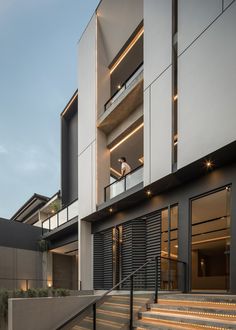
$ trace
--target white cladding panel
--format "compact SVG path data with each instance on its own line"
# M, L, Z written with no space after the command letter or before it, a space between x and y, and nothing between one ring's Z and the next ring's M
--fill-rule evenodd
M172 108L171 87L172 89L171 80L172 71L170 67L158 80L154 82L151 88L150 121L151 143L150 149L151 169L151 183L167 175L171 172L171 160L172 148L171 144L172 128Z
M144 91L144 161L144 173L143 178L144 186L148 185L150 182L150 94L151 86Z
M79 154L90 144L95 140L96 120L96 16L94 15L91 20L84 33L79 43L78 48L78 89L79 93L78 100L78 146Z
M236 45L235 41L236 31L236 1L231 7L227 9L219 19L179 58L179 124L178 163L178 167L181 168L189 163L202 157L235 140L236 136L236 118L235 97L236 75Z
M104 45L106 50L108 65L109 65L120 50L137 27L143 19L143 0L118 0L120 1L112 0L103 0L100 4L97 11L102 34L103 35Z
M195 40L212 22L222 11L222 0L179 0L178 3L178 52L179 54Z
M78 191L79 199L79 213L80 219L88 215L94 211L95 207L95 201L94 197L95 193L95 178L94 174L95 170L95 150L94 145L90 145L82 154L79 155L78 161L79 183L78 187L79 193Z
M148 87L171 63L172 33L172 0L149 0L144 2L144 89Z

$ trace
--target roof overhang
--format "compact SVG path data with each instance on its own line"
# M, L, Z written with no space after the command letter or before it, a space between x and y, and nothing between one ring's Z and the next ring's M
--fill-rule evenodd
M10 219L10 220L22 222L38 210L45 204L48 202L49 198L50 197L48 197L41 195L35 193L30 199L26 201L26 202Z

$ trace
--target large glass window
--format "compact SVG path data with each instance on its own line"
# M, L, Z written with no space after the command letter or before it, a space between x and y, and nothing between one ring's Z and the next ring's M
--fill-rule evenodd
M230 187L226 187L226 188L208 195L192 200L191 205L192 233L192 290L225 290L229 289L228 277L229 273L230 236Z
M162 210L161 215L162 224L161 231L161 288L166 290L170 289L174 289L178 287L177 278L177 264L175 261L178 257L178 205L174 205Z

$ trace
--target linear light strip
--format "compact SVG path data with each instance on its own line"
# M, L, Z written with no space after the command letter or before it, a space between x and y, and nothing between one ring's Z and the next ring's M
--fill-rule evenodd
M117 67L124 58L132 48L142 35L143 35L144 31L144 27L142 27L134 38L124 51L119 57L110 70L110 74L112 74L112 73Z
M110 149L110 153L111 152L114 150L124 142L128 139L140 129L144 126L144 123L141 124L130 133L126 136L114 146Z
M115 168L110 167L110 171L111 171L116 174L116 175L121 176L121 173L114 169Z
M192 241L192 245L195 245L203 243L212 242L222 240L229 238L231 237L229 236L224 236L222 237L209 239L193 242Z
M71 105L74 101L78 95L78 91L70 101L64 110L61 115L64 116Z

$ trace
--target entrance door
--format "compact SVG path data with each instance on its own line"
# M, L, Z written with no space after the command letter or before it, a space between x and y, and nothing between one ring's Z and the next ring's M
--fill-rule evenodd
M230 245L230 187L226 187L226 188L193 200L191 202L191 221L192 237L191 244L192 270L192 290L208 290L223 290L225 291L229 289L229 267Z

